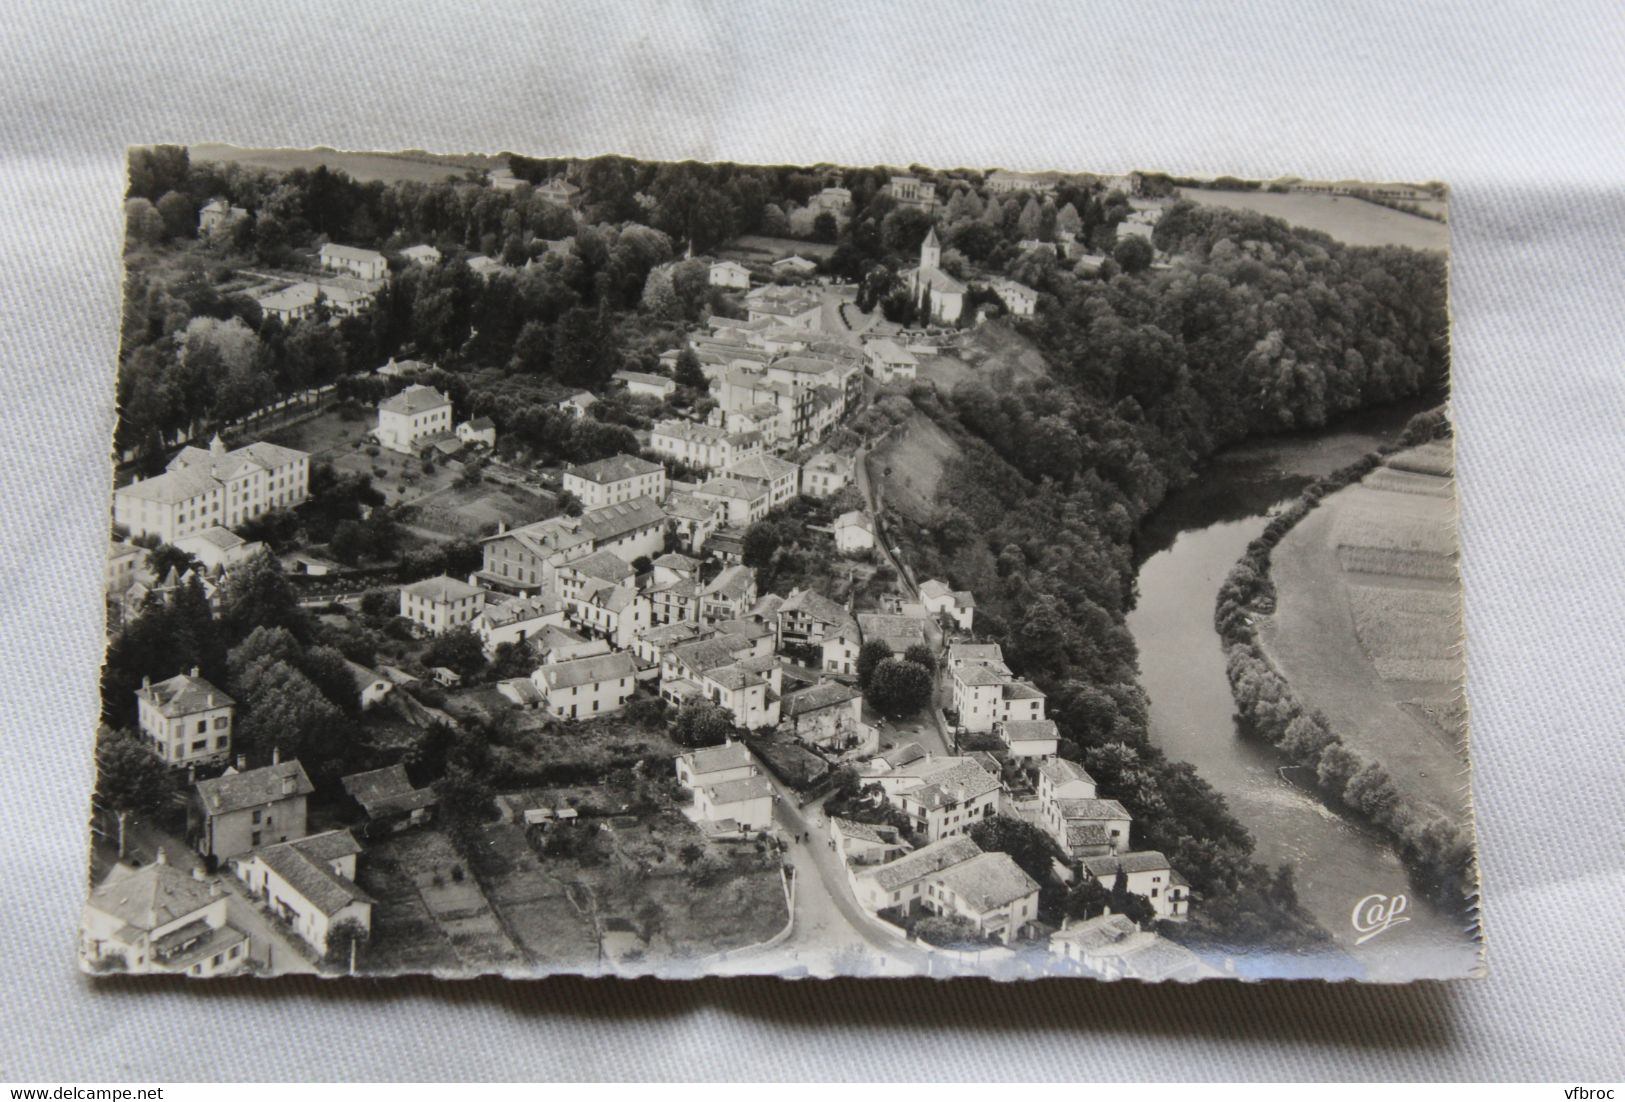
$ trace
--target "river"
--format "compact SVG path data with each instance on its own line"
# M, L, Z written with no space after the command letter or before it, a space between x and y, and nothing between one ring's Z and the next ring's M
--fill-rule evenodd
M1256 859L1270 866L1293 865L1301 904L1337 942L1337 951L1319 959L1266 962L1240 970L1394 980L1465 975L1472 967L1478 951L1457 920L1420 898L1394 852L1380 837L1329 809L1313 794L1281 778L1282 755L1266 744L1243 737L1237 730L1221 644L1212 624L1217 590L1249 542L1262 532L1272 509L1296 496L1306 485L1398 436L1411 416L1437 403L1419 400L1368 412L1323 433L1276 438L1228 450L1212 460L1193 484L1172 494L1140 533L1139 599L1127 621L1139 648L1142 682L1151 699L1150 736L1172 759L1187 761L1227 799L1231 810L1256 839ZM1406 897L1405 920L1360 944L1352 919L1357 905L1373 895Z

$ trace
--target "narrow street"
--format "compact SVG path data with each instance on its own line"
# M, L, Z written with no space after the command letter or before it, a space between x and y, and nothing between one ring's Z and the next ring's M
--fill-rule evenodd
M795 929L786 942L757 954L740 954L725 961L723 971L747 972L767 961L775 971L802 966L814 975L825 976L851 970L861 961L864 970L886 975L915 975L927 973L930 955L918 947L878 929L851 894L841 860L830 846L827 822L821 811L822 799L798 810L795 793L764 770L778 797L775 804L775 818L788 843L786 855L794 871L796 883ZM806 842L795 840L805 833Z

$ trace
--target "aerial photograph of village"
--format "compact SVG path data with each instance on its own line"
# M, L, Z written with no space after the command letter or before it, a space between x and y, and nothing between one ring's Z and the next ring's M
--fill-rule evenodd
M1483 967L1467 748L1449 374L1448 194L1443 185L976 168L783 166L194 146L135 147L129 161L101 702L78 965L93 975L906 976L1147 980L1310 978L1391 982L1476 975Z

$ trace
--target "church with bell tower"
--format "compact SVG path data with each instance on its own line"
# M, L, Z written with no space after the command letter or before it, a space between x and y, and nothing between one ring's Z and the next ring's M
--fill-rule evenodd
M933 225L921 244L919 266L903 273L916 304L929 296L931 321L941 324L953 324L959 322L967 286L940 269L941 244Z

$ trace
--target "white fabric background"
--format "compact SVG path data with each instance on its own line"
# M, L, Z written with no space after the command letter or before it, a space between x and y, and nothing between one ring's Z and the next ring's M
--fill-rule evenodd
M1403 1078L1620 1078L1625 861L1621 583L1625 197L1625 9L1615 0L1564 3L1410 2L883 5L674 2L605 10L599 3L158 2L10 4L0 23L0 387L0 496L7 522L0 554L0 885L0 1079L740 1077ZM1383 989L1313 985L1154 990L1083 983L465 982L88 983L73 970L95 695L118 299L122 149L129 142L213 140L250 144L852 162L1422 179L1453 183L1455 349L1470 677L1492 978L1482 982Z

